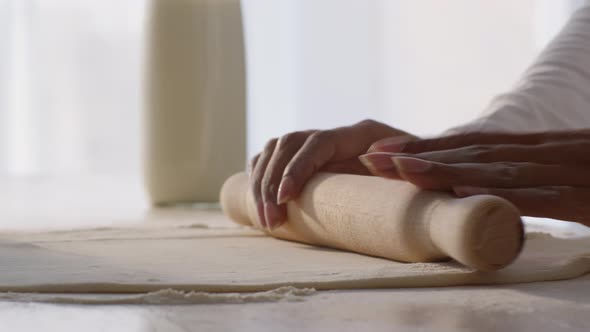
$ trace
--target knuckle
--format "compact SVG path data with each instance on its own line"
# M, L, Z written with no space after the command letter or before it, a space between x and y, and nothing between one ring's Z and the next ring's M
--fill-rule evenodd
M362 127L368 126L370 127L380 125L382 124L372 119L364 119L355 124L355 126L364 126Z
M277 143L279 145L291 144L292 143L297 140L300 134L299 132L291 132L280 137Z
M501 162L503 163L498 163L499 168L498 169L497 176L499 180L506 181L510 181L518 177L520 173L521 167L517 163L509 162Z
M273 138L268 141L265 146L264 149L265 152L268 152L268 150L273 150L276 145L278 140L277 138Z
M471 159L483 162L486 162L491 161L491 156L493 153L494 148L492 146L488 145L475 145L467 148L467 152Z
M285 150L297 145L300 145L306 134L303 132L293 132L284 135L277 140L276 145L278 149Z
M260 153L256 155L252 158L251 158L249 163L252 167L259 159L260 155Z
M323 143L330 140L333 136L333 132L331 131L319 131L310 135L308 139L309 143L314 145Z

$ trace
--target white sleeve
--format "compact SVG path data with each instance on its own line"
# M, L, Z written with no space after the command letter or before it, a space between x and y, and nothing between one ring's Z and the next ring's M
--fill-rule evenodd
M575 12L562 30L540 55L512 90L493 99L483 116L468 124L449 130L444 134L453 134L478 131L487 132L535 132L555 130L568 130L590 128L590 4Z

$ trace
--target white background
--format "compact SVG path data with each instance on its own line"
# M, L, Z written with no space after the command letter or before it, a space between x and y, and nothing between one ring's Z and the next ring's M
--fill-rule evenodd
M366 118L374 118L420 135L430 135L469 120L482 111L491 97L509 88L553 31L561 25L574 5L571 1L500 0L494 1L452 0L397 1L377 0L247 0L243 2L247 43L249 84L249 155L253 154L270 138L293 130L313 127L326 128L348 124ZM143 0L0 0L0 174L13 176L120 173L140 177L143 45L147 3Z

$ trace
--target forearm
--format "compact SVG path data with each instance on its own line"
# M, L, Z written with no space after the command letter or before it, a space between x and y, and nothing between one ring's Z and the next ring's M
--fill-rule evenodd
M495 98L486 110L483 116L468 124L448 130L446 134L481 131L486 132L528 132L558 130L569 130L585 128L590 128L590 6L585 6L577 11L559 34L540 55L535 62L525 73L517 85L510 91Z

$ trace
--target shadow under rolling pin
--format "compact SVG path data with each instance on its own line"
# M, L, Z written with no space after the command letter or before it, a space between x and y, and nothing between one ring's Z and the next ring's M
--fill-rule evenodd
M308 182L299 198L288 203L288 222L276 230L267 232L278 238L346 250L403 262L429 262L453 259L469 267L483 271L492 271L508 266L519 254L524 244L524 231L519 211L509 202L499 197L483 195L459 199L445 193L424 191L406 182L368 176L322 173L315 176ZM236 222L245 225L260 226L247 174L238 173L228 179L223 186L220 199L224 213Z

